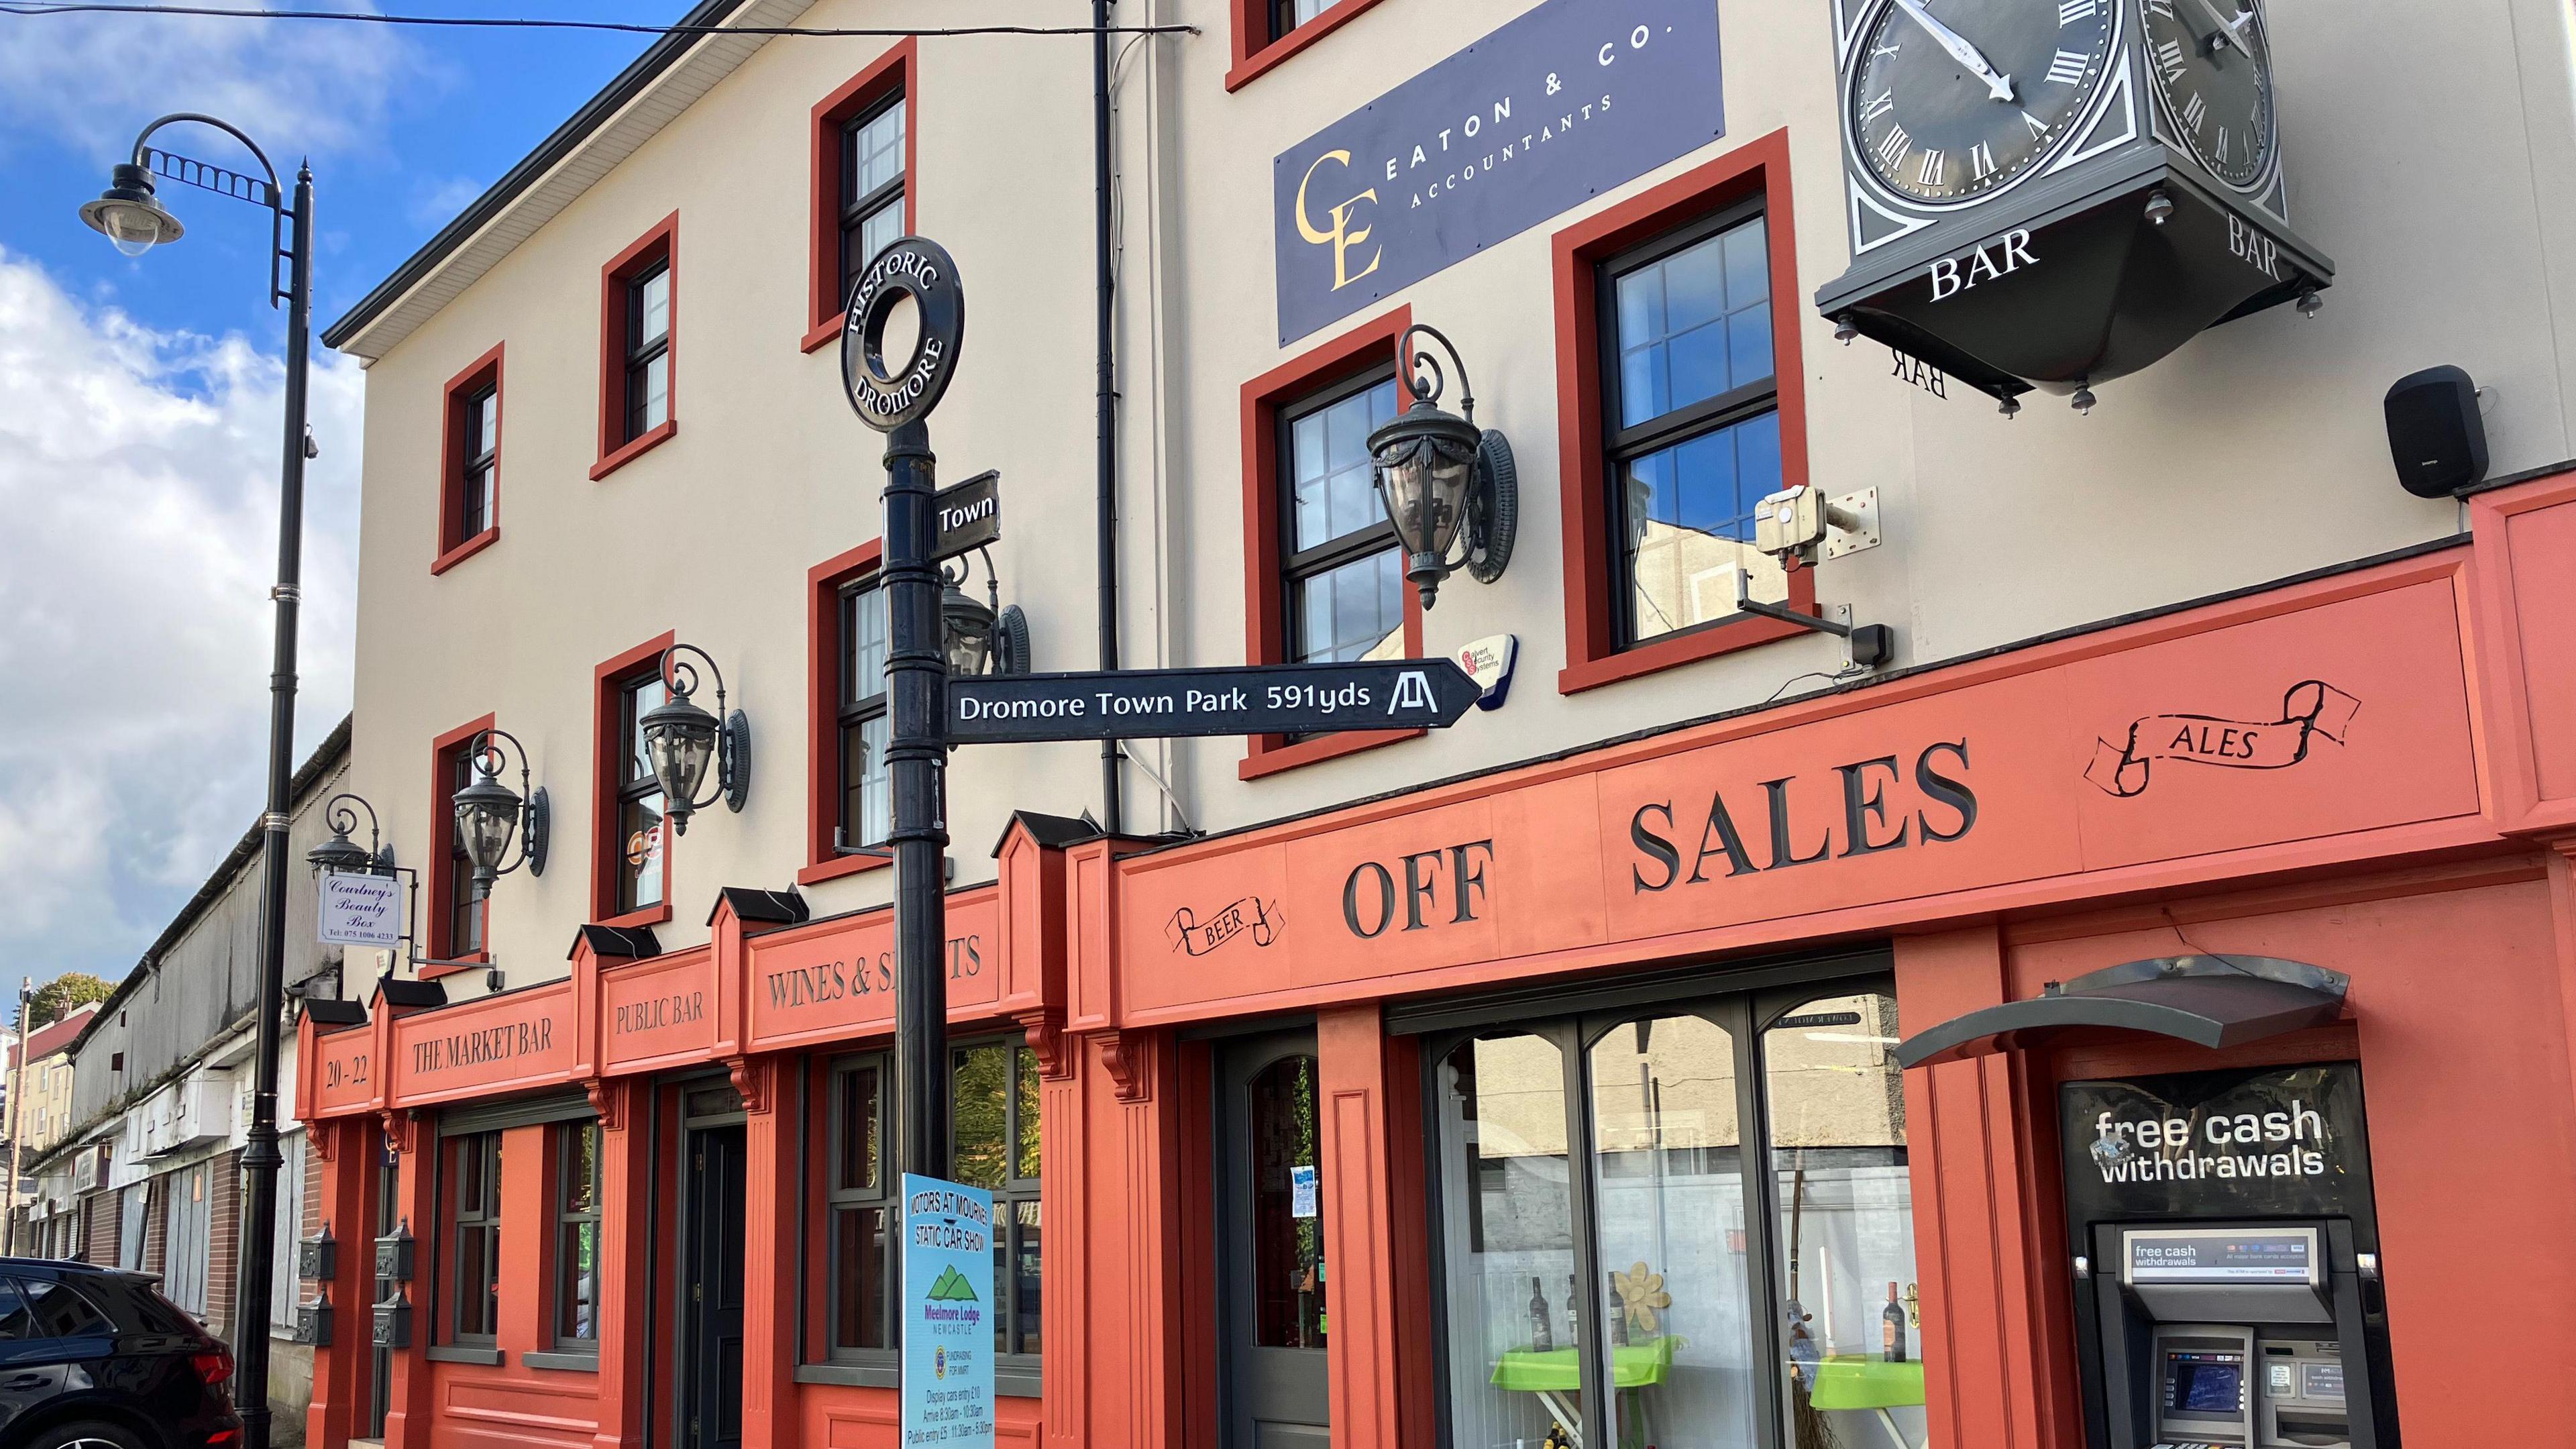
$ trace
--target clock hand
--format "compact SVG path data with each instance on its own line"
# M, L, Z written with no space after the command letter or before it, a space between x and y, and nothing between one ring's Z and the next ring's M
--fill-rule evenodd
M1931 15L1921 0L1897 0L1897 4L1911 16L1963 66L1989 87L1992 99L2008 103L2015 99L2011 78L1997 73L1990 63L1974 45Z
M2216 45L2222 46L2232 41L2240 51L2251 54L2250 46L2246 42L2244 28L2253 19L2251 11L2241 11L2231 19L2223 14L2213 0L2192 0L2219 28L2208 37Z

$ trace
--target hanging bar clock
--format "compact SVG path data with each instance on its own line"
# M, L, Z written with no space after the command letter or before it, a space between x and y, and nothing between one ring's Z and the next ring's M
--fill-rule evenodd
M2311 312L2334 267L2289 227L2268 36L2257 0L1831 0L1837 44L1847 214L1854 265L1816 297L1845 340L1865 334L1992 394L2014 413L2021 395L2039 387L2092 406L2091 385L2148 367L2212 326L2292 300Z

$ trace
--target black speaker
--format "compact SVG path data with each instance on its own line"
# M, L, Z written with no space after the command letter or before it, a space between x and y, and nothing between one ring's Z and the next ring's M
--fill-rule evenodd
M2462 368L2440 365L2408 376L2395 383L2385 398L2385 416L2394 463L2401 486L2411 493L2425 498L2448 498L2486 478L2489 453L2474 382Z

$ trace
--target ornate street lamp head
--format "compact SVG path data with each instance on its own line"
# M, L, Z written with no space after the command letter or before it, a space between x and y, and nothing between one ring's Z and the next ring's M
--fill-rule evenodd
M1435 329L1418 325L1408 328L1398 344L1410 406L1372 433L1369 440L1381 504L1408 557L1407 572L1426 610L1434 605L1440 582L1463 564L1483 583L1499 578L1509 560L1517 522L1516 474L1509 445L1500 432L1477 429L1465 369L1453 345ZM1433 353L1413 347L1416 332L1438 341L1461 379L1462 417L1438 406L1447 374ZM1465 556L1456 558L1463 537Z
M331 839L308 850L307 861L314 870L341 873L391 873L393 866L391 851L381 846L381 831L374 807L361 796L341 792L325 804L325 818L333 832ZM371 839L367 846L358 846L351 837L358 823L357 809L364 809Z
M665 814L676 834L684 834L692 813L715 803L716 795L698 798L713 764L719 790L730 809L738 813L746 804L748 783L748 720L740 710L721 717L726 697L722 675L710 656L694 646L677 643L664 652L658 672L668 691L665 702L646 712L637 723L647 761L665 796ZM698 668L680 655L695 655L715 678L718 713L710 713L692 700L701 682Z
M82 221L108 238L121 254L138 258L157 244L175 241L185 233L180 222L158 203L152 173L143 165L121 162L114 167L112 184L99 198L84 204L80 210Z
M311 849L307 855L308 863L316 870L347 874L367 872L374 863L374 857L369 851L353 842L345 831L335 833L330 840Z
M540 788L527 795L513 791L497 778L508 761L501 744L505 741L517 755L524 789L529 775L525 749L507 732L490 728L473 740L470 757L478 778L455 792L452 801L457 839L472 870L473 899L486 899L496 878L526 865L533 875L542 875L546 856L548 812L546 793ZM512 840L524 823L516 859L511 858Z

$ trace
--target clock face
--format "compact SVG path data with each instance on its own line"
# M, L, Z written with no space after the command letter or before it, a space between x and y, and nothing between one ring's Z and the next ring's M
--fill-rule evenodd
M1866 34L1848 83L1847 122L1856 154L1880 183L1903 198L1930 205L1960 205L1996 193L2034 168L2068 136L2103 83L2112 50L2119 0L1888 0Z
M2263 179L2272 159L2275 127L2268 42L2258 13L2238 9L2241 0L2144 0L2145 29L2156 90L2185 143L2205 167L2230 186L2249 191Z

